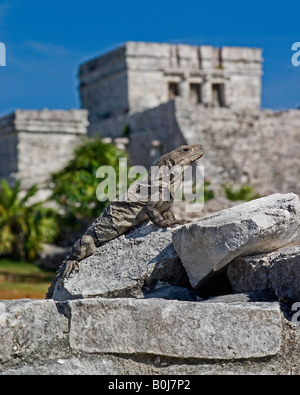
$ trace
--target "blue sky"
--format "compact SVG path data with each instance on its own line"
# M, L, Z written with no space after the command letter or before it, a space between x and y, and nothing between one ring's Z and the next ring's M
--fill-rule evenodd
M0 116L13 111L17 108L32 109L61 109L80 108L77 74L79 65L85 61L131 40L221 46L225 45L258 47L263 49L264 66L262 108L283 109L300 107L300 67L294 67L291 62L292 52L291 47L294 42L300 42L300 2L292 0L252 1L214 0L125 0L68 0L2 0L0 4L0 41L6 45L7 55L7 67L0 67Z

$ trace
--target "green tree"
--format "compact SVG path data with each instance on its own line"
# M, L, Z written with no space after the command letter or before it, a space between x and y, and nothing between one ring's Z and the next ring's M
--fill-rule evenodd
M104 166L110 166L115 169L117 178L117 186L119 181L119 158L127 158L126 152L117 148L112 144L103 143L100 138L94 138L86 140L75 149L73 157L65 167L58 172L53 174L50 181L50 185L53 192L52 197L61 209L63 221L63 226L68 225L74 228L78 224L84 227L98 216L102 212L109 202L100 202L97 198L96 193L97 187L101 181L96 175L99 167Z
M10 187L7 181L3 180L0 184L0 254L14 254L18 259L31 261L35 259L43 249L43 243L49 242L53 242L57 234L58 228L56 216L55 212L51 209L44 206L42 202L34 203L29 202L36 194L38 190L37 184L33 186L27 191L21 191L20 181L16 182L15 186Z

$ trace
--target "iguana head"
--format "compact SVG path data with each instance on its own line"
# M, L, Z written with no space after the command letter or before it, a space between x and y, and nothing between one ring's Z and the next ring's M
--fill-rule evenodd
M187 166L199 159L206 153L202 145L197 144L195 145L185 145L181 146L175 150L161 157L159 161L156 164L157 167L166 166L170 168L174 166Z

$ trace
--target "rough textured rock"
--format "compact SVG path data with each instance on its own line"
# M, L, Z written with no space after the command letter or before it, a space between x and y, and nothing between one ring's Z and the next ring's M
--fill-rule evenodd
M250 300L258 300L248 295L243 294L219 297L203 302L185 302L158 300L114 299L96 299L65 302L20 300L22 301L0 301L0 375L110 375L197 374L234 374L299 374L300 336L299 327L287 321L280 312L278 303L251 303ZM113 349L113 353L103 353L84 351L95 346ZM193 352L203 355L211 352L211 359L187 357ZM181 355L184 349L184 357L152 354L153 350ZM218 359L220 355L232 355L232 359ZM129 354L117 353L131 349L135 353ZM107 336L102 339L97 335L103 331ZM135 330L128 333L125 329L131 327ZM236 359L243 354L247 359ZM83 324L86 332L81 334ZM95 331L89 333L87 328ZM137 342L132 341L136 335ZM144 354L138 352L145 349ZM263 356L253 358L257 354Z
M173 233L173 244L188 274L191 285L197 287L204 283L213 274L223 268L236 257L265 252L270 252L300 240L300 204L298 195L292 194L275 194L230 208L193 223L185 225Z
M145 300L121 299L91 299L70 302L72 320L70 330L70 345L75 350L92 353L127 354L152 354L171 357L213 359L237 359L262 357L274 355L279 351L281 342L281 315L279 305L275 303L244 303L228 304L224 303L186 302L168 301L159 299Z
M0 301L0 363L7 362L15 358L33 357L37 354L41 357L55 355L65 342L65 338L64 334L68 332L68 321L63 315L58 313L56 306L53 300L41 300L37 301L25 300L17 301Z
M188 279L185 271L172 244L172 229L160 229L150 223L148 223L143 226L136 228L129 233L109 242L97 249L97 252L92 256L84 260L80 264L80 271L67 280L61 290L55 289L53 299L59 301L100 296L103 297L127 297L143 295L143 288L154 287L159 281L178 286L184 286L188 285Z
M234 292L262 291L267 289L273 291L278 298L285 298L300 301L300 246L294 246L285 248L278 251L267 254L262 254L238 258L232 261L229 265L227 273Z

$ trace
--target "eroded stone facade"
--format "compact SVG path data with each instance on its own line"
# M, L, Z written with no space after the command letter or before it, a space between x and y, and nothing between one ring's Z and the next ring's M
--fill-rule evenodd
M119 114L132 113L155 107L179 96L189 100L193 103L209 106L250 109L260 109L261 97L262 54L260 49L230 47L217 48L210 46L175 45L160 43L128 42L120 48L82 65L79 72L81 101L82 107L89 110L92 124Z
M90 121L89 134L115 138L129 132L129 143L128 147L132 164L152 165L159 156L183 144L202 143L208 151L200 163L205 165L205 174L216 194L222 193L222 184L228 184L237 187L244 184L253 186L256 192L262 196L279 192L284 193L291 192L300 193L300 187L297 179L300 169L300 161L298 153L300 148L300 110L283 111L261 110L262 51L260 49L228 47L216 48L209 46L195 46L129 42L120 48L83 65L80 69L80 89L82 104L90 113ZM113 98L114 106L109 105ZM111 93L110 100L105 99Z
M16 179L22 180L22 186L26 189L34 183L41 184L48 179L51 173L61 169L68 161L72 155L72 149L78 142L81 137L86 135L88 123L88 113L84 110L78 110L64 111L60 110L54 111L47 110L37 111L17 110L12 114L0 119L0 179L4 178L12 182Z

